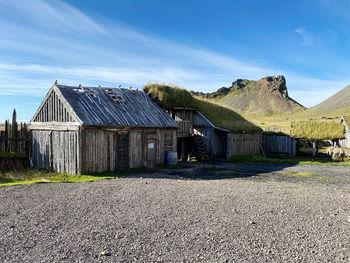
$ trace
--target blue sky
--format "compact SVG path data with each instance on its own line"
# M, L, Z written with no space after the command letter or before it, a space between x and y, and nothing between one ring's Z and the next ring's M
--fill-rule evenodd
M81 85L131 86L138 88L152 82L173 84L188 89L211 92L223 86L228 86L237 78L257 79L270 75L285 74L290 96L306 106L311 107L350 84L350 0L305 0L286 1L268 0L264 1L254 0L209 1L205 0L182 1L140 0L116 1L68 0L64 1L52 0L0 0L0 122L11 116L12 109L16 108L19 120L30 120L48 90L56 79L63 84Z

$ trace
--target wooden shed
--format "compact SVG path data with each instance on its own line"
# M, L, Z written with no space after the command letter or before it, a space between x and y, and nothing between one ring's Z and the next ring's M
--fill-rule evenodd
M69 174L93 173L146 166L151 167L165 162L166 151L177 151L177 123L164 111L149 99L148 95L142 91L130 89L118 88L88 87L58 85L56 81L47 94L31 121L32 143L32 151L31 158L35 167Z
M179 126L177 137L178 137L178 156L182 159L186 159L186 156L190 156L196 153L201 160L216 159L228 160L231 156L242 155L251 155L260 153L261 137L261 131L241 132L233 132L221 127L216 126L197 109L186 107L175 107L168 111L169 113Z
M216 126L212 123L200 112L194 108L186 107L175 107L167 111L177 123L179 127L177 135L178 139L178 156L182 159L186 159L186 156L196 156L203 160L214 158L228 159L227 144L229 141L228 135L229 131L225 129Z

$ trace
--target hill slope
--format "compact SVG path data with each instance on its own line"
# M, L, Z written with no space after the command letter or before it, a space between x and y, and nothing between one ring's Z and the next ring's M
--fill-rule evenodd
M350 85L349 85L332 96L315 106L310 109L310 113L317 114L317 113L322 114L330 114L335 115L333 114L342 115L346 115L350 114Z
M226 107L243 114L248 115L270 115L286 113L291 113L305 108L304 107L289 97L284 76L269 76L256 81L243 79L238 79L232 83L231 87L223 87L217 90L216 92L204 94L205 93L192 92L192 94L201 99L208 100L212 102Z

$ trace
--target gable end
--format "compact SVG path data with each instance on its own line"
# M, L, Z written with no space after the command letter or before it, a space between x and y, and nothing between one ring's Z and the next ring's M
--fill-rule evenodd
M54 84L46 96L39 108L33 117L31 122L75 122L80 123L80 121L70 106L63 97Z

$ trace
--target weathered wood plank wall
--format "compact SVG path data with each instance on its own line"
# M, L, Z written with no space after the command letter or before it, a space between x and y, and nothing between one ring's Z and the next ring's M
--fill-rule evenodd
M179 126L177 135L179 138L182 137L188 137L192 135L193 133L193 123L195 110L183 109L176 109L168 113L174 118L174 119Z
M33 120L35 122L53 122L51 121L60 122L76 122L77 120L74 113L71 110L66 103L64 99L59 93L54 90L52 90L47 96L35 115L35 116Z
M54 131L36 130L32 130L32 160L35 168L57 171L57 172L61 173L78 174L81 170L79 159L80 154L79 141L80 140L79 131Z
M114 171L119 169L134 168L138 168L144 166L152 166L165 163L166 151L176 151L177 145L176 129L172 128L170 129L130 129L127 131L108 131L100 129L85 129L83 132L82 161L83 165L82 170L85 173L91 173L107 171ZM127 149L124 149L125 145L121 146L122 141L120 139L121 134L127 136L128 140L128 144Z
M296 155L297 147L297 139L291 137L287 135L277 135L263 134L262 137L262 146L265 154L283 154Z
M229 136L230 145L229 146L229 156L246 155L250 155L259 154L260 152L261 138L261 133L230 133Z
M219 132L215 130L214 129L213 144L212 149L212 153L214 158L226 158L227 150L227 132Z

